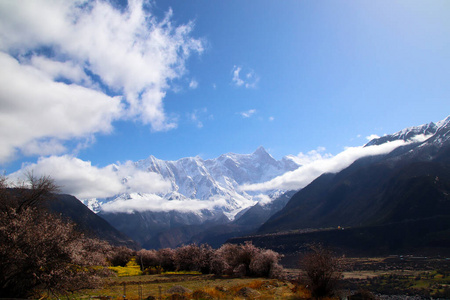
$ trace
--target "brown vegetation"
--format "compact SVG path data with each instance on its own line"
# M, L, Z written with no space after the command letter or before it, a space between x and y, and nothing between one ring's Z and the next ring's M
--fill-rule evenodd
M29 173L27 182L18 187L11 188L3 177L0 182L0 297L24 297L41 295L46 293L55 294L62 294L94 286L99 282L104 270L96 266L106 265L106 254L109 250L109 245L101 241L87 238L82 234L76 231L74 224L61 220L58 216L52 215L42 208L40 204L57 188L49 177L36 178Z
M337 285L342 275L342 260L334 255L332 251L319 244L310 245L311 252L304 254L301 258L300 263L306 275L304 279L306 285L311 292L312 297L317 299L334 296L337 289Z

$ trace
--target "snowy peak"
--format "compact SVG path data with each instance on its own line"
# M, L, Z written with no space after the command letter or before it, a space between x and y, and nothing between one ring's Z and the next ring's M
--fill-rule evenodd
M252 155L262 159L273 159L273 157L266 151L264 147L260 146L254 151Z
M450 125L450 116L447 117L447 118L436 123L436 124L439 129L444 128L448 128Z
M166 161L150 156L146 159L131 163L140 171L146 173L154 173L170 186L169 190L162 191L157 194L148 194L139 192L128 195L117 195L109 199L100 199L99 203L110 207L116 202L116 206L127 207L133 203L134 210L138 205L140 211L145 211L144 206L151 207L150 202L163 204L176 210L198 207L208 208L214 211L224 213L231 218L241 210L253 205L259 200L252 195L239 189L240 185L258 183L269 180L300 167L295 162L286 158L279 160L274 159L262 146L250 154L244 154L226 153L214 159L204 160L200 157L188 157L173 161ZM153 204L152 209L156 209Z
M394 141L399 140L420 142L424 142L426 140L437 140L442 141L442 137L447 141L449 137L450 121L450 115L447 118L436 123L433 122L426 124L418 126L406 128L398 132L378 138L371 140L364 146L380 145L385 143ZM442 135L441 139L437 137Z

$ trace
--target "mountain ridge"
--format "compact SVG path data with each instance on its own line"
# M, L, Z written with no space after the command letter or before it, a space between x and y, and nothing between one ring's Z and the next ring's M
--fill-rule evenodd
M284 251L297 251L302 243L314 241L323 242L345 253L374 254L435 253L450 254L450 245L448 235L450 231L450 222L437 221L450 218L450 117L442 121L409 128L387 136L370 141L368 145L379 145L397 140L410 141L387 154L361 158L340 172L323 174L293 196L282 210L275 214L259 228L257 237L232 238L231 242L253 241L256 245L276 249L283 247ZM379 251L374 251L373 247L378 244L384 248ZM339 228L345 228L345 232L341 232Z
M275 160L261 145L252 154L241 154L229 153L223 154L216 158L204 160L199 157L188 157L173 161L163 161L151 155L146 159L135 161L134 165L139 171L158 173L170 186L169 191L160 194L132 193L124 193L108 199L102 199L93 203L86 202L89 206L97 205L97 211L101 216L118 229L148 248L163 247L160 241L166 241L168 246L176 246L177 244L189 242L190 239L211 227L223 225L233 221L240 213L250 208L262 200L266 201L278 197L280 191L268 191L264 193L252 193L240 190L240 185L247 183L257 183L269 180L299 167L297 163L286 157L280 160ZM148 202L159 201L162 206L151 209L145 209L122 211L104 209L115 205L123 207L128 203L137 203L144 205ZM173 238L169 236L171 232L179 238ZM269 213L273 210L269 208L265 213Z

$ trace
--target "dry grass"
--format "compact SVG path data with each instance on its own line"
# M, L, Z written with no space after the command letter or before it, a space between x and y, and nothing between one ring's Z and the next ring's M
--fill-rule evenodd
M177 285L180 285L194 292L183 294L187 299L284 299L306 299L304 290L294 289L294 285L288 282L274 280L247 278L218 278L208 275L148 275L146 276L118 277L108 280L102 289L94 290L87 290L81 293L68 298L73 299L89 299L89 297L110 296L110 299L126 299L133 300L144 299L151 295L156 298L169 299L172 295L166 291ZM243 297L241 289L248 288L256 292L247 297Z

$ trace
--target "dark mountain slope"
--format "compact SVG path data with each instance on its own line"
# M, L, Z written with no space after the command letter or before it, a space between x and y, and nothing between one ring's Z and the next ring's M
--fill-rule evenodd
M385 224L406 220L432 217L439 214L450 215L450 150L448 136L449 128L448 124L435 129L437 133L424 142L417 142L398 148L389 154L373 157L367 157L359 160L337 174L324 174L293 196L284 209L273 216L260 228L259 233L266 233L309 228L321 228L343 226L364 226ZM424 129L429 130L430 126Z
M272 202L265 205L259 204L259 203L253 206L233 222L235 225L249 226L253 229L257 228L267 221L270 217L285 207L285 206L290 199L295 193L295 191L287 191L281 195Z
M283 252L296 251L304 243L314 241L324 242L349 253L384 254L406 251L413 253L433 253L439 248L440 253L450 253L450 167L450 118L440 122L406 129L398 133L372 141L367 146L380 144L400 139L407 140L408 144L398 148L386 155L362 158L337 174L324 174L293 196L285 207L260 227L258 236L246 238L254 241L256 245L276 249L282 246ZM244 238L231 240L235 242L242 242ZM345 231L337 229L345 226ZM376 246L380 251L373 251Z
M111 244L117 246L123 245L132 248L139 248L138 244L124 234L113 227L109 223L99 216L94 213L89 209L75 197L67 194L56 194L46 201L46 205L49 209L51 211L59 215L64 219L68 219L75 223L79 231L84 233L91 237L99 238L99 239L107 241Z
M174 248L184 244L195 243L200 244L207 243L213 247L218 248L230 238L254 233L257 229L275 213L283 208L287 202L295 192L291 190L281 195L271 202L265 205L257 204L236 217L238 218L231 222L223 215L218 218L205 222L200 219L198 214L179 214L175 211L167 212L134 212L131 220L128 215L123 213L109 214L104 215L105 218L121 230L137 240L141 241L144 248L154 248L156 249L169 247ZM122 218L127 218L129 222L123 222Z
M259 233L275 232L305 228L319 228L343 226L362 226L386 224L406 220L426 218L444 214L450 216L450 164L437 161L411 161L407 163L400 161L393 165L381 162L365 166L358 162L342 172L337 174L326 174L320 177L308 186L293 196L284 209L274 216L260 228ZM446 153L443 157L449 157L450 153Z
M264 205L258 203L247 210L239 216L233 221L226 224L218 225L198 232L192 236L191 241L198 244L207 243L215 248L219 247L231 238L244 235L252 234L265 222L273 215L284 207L295 192L296 191L289 191L282 194L277 198L271 202Z
M236 238L232 238L227 242L239 244L250 241L257 247L272 249L287 256L286 262L293 268L298 267L298 252L307 249L307 245L313 242L322 244L333 249L337 253L353 257L364 256L382 256L396 254L408 254L420 256L429 256L433 255L450 256L450 218L446 216L437 216L429 219L413 220L374 226L368 226L342 229L334 228L329 229L303 232L287 232L275 234L259 235Z

